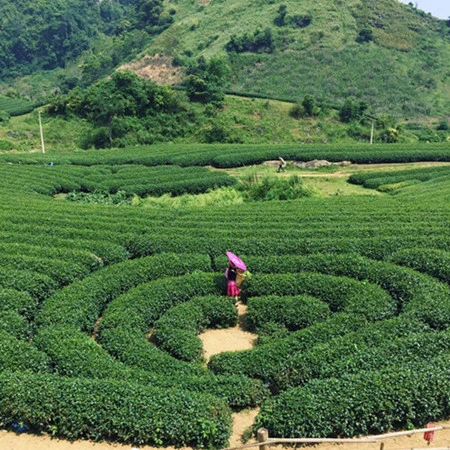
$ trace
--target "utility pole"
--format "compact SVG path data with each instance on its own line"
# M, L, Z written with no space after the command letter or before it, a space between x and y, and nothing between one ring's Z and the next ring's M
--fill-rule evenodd
M374 126L374 122L372 121L371 131L370 140L370 144L374 143L373 142Z
M40 132L41 143L42 153L45 153L44 139L42 125L41 115L41 111L38 111L39 122Z

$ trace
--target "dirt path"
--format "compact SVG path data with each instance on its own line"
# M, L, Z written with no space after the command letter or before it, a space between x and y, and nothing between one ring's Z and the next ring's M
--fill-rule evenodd
M128 450L132 449L147 450L162 450L149 446L134 447L130 445L103 443L97 443L89 441L79 441L71 442L53 438L47 435L38 436L27 434L17 434L12 432L0 431L0 450ZM200 335L204 345L206 359L209 359L212 355L226 351L251 349L257 336L244 330L238 325L230 329L208 330ZM423 438L423 433L384 440L384 450L393 450L450 449L450 428L435 432L434 440L429 446ZM259 409L252 409L233 414L234 424L229 443L229 447L238 447L243 445L243 437L254 422ZM379 443L355 444L321 444L307 447L319 450L380 450L380 441ZM238 305L239 316L242 318L246 311L246 305ZM285 450L283 446L272 446L271 450ZM164 450L189 450L170 447ZM250 439L247 444L256 442L255 439ZM436 425L450 425L447 423L436 423ZM257 445L251 448L258 449Z

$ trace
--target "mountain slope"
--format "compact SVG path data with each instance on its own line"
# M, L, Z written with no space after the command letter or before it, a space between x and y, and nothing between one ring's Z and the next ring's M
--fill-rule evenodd
M323 103L335 105L350 97L366 101L373 112L413 117L424 116L440 117L450 108L450 29L447 23L395 0L306 0L302 1L246 0L209 1L169 0L165 5L176 10L174 24L155 39L147 50L146 54L159 53L172 55L182 62L201 55L207 58L219 54L228 57L233 70L232 89L236 91L299 101L307 94L313 95ZM256 40L255 33L268 29L273 43L273 52L262 46L256 51L226 52L225 48L232 38ZM279 13L284 7L284 17Z

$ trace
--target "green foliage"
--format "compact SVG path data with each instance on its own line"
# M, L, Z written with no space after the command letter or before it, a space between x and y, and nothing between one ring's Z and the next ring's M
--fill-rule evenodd
M104 33L117 36L117 51L111 55L115 60L109 60L110 55L104 55L102 62L111 68L127 56L123 51L130 48L129 42L135 40L136 29L145 29L145 33L159 33L173 21L172 17L163 13L162 0L141 0L134 2L114 2L107 0L99 4L93 1L85 2L78 0L58 0L50 4L44 1L33 2L27 1L19 8L11 2L5 2L1 7L0 11L6 20L2 27L0 51L0 66L3 76L12 76L29 74L37 70L48 70L63 66L74 61L83 52L94 47L96 39ZM83 69L90 72L91 82L104 73L105 68L96 67L98 73L94 74L94 59L90 58ZM26 29L26 33L18 32Z
M224 99L224 88L228 82L230 74L230 68L226 59L216 56L207 61L202 57L198 58L195 64L191 64L187 70L187 76L183 83L186 88L188 97L191 101L206 104L211 103L217 106L222 106Z
M157 178L160 169L181 179L180 167L211 165L235 168L283 156L289 161L315 159L400 162L449 159L445 143L430 145L329 145L179 145L142 147L96 152L7 154L0 156L0 249L1 369L19 370L20 374L1 371L0 415L4 429L21 422L34 432L48 432L60 437L103 439L131 444L224 447L230 430L230 410L262 405L257 425L269 428L274 436L291 432L324 436L384 431L420 425L448 410L445 401L450 317L450 292L448 284L448 194L450 186L447 170L412 174L431 178L393 195L340 196L272 202L248 202L202 207L163 208L140 206L112 207L96 204L75 204L48 196L71 187L88 191L93 185L114 193L130 179ZM237 252L244 260L253 276L242 285L242 300L249 305L248 317L260 333L253 350L216 354L205 368L193 350L204 327L235 325L237 309L225 297L226 250ZM176 359L155 344L157 332L173 353L186 360ZM275 106L268 102L254 111L271 115ZM386 178L395 185L395 176L376 173L373 179ZM265 166L275 179L288 178ZM254 173L250 167L233 173Z
M316 102L313 96L311 95L306 95L303 100L302 103L303 108L306 116L311 117L317 115L318 111L318 107L316 106Z
M356 375L342 375L338 378L332 378L314 381L306 386L292 389L265 403L257 417L254 429L261 427L267 428L271 436L297 436L324 437L366 435L382 433L387 430L420 427L431 419L440 420L444 418L449 407L446 394L449 382L446 364L448 356L444 356L407 366L398 365L391 367L395 370L364 371ZM383 396L378 395L382 389Z
M26 341L20 339L6 331L1 326L0 333L0 345L2 350L0 353L0 371L3 372L8 370L29 371L44 373L50 372L51 362L49 357L44 353L36 349L33 345ZM5 318L9 316L6 314Z
M176 120L185 120L181 104L174 91L166 86L159 86L149 80L145 80L130 71L121 70L116 72L108 79L102 81L84 90L77 88L70 92L68 96L56 99L49 105L47 110L50 115L73 114L86 119L96 127L84 139L83 147L94 146L98 148L113 146L122 146L127 142L135 144L152 143L156 140L162 140L164 135L175 138L179 133L183 134L183 129L175 126ZM137 134L137 141L131 141L133 134ZM156 133L152 128L156 127Z
M96 319L110 301L129 289L142 283L164 276L186 273L188 271L208 267L204 257L169 255L163 255L141 260L128 261L108 267L90 276L59 291L47 299L44 304L37 320L40 326L46 326L54 324L70 324L84 331L93 331Z
M317 322L325 321L329 317L330 313L328 305L312 297L304 296L281 297L269 296L262 296L248 299L248 311L246 317L246 321L250 330L257 331L271 323L275 323L283 326L290 331L296 331L310 326Z
M257 52L272 53L275 49L275 44L270 27L263 30L259 29L254 31L253 36L246 33L240 36L232 35L228 43L226 44L225 49L228 52L233 52L237 53L248 52L256 53Z
M416 169L407 169L402 171L388 172L372 172L368 174L355 174L351 176L348 181L355 184L360 184L369 189L379 189L386 185L390 185L397 183L413 182L413 184L420 182L426 182L446 176L450 173L450 169L447 165L442 167L432 167Z
M361 43L359 44L373 41L374 38L374 34L372 29L370 28L362 28L358 34L358 37L356 38L356 42Z
M203 344L197 335L205 329L213 327L223 328L234 326L237 322L237 312L234 304L223 297L218 297L211 296L207 297L199 297L185 303L170 308L161 318L156 321L152 338L160 348L166 351L173 356L184 361L201 362L203 354Z
M389 257L389 260L398 265L409 267L437 278L445 282L450 282L450 256L449 252L437 249L410 248L412 249L406 249L396 252Z
M36 432L47 432L53 435L70 439L117 440L136 445L146 444L203 447L225 447L231 431L231 412L224 402L205 394L191 393L182 390L153 388L122 381L103 381L78 378L72 379L51 375L5 372L0 375L2 395L0 406L3 426L9 426L14 422L23 422ZM186 420L187 417L195 417L195 421ZM46 393L44 398L42 392Z
M339 117L341 121L345 123L349 123L353 121L360 121L363 119L367 109L368 109L368 105L364 102L355 102L349 99L347 99L342 106L339 111Z
M245 199L249 201L291 200L311 196L311 192L308 188L304 187L302 179L295 175L293 175L286 179L266 177L260 181L250 178L238 187L243 193Z
M21 98L17 98L0 95L0 111L2 118L0 121L7 121L10 116L16 116L28 113L34 109L34 105L29 101L25 99Z

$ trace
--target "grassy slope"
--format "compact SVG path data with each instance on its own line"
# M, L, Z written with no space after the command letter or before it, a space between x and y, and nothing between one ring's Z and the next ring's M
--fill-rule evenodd
M272 54L245 54L233 59L234 79L231 87L239 91L299 101L306 94L311 94L324 103L338 104L348 97L367 100L374 112L410 116L430 115L435 117L442 116L450 105L450 33L445 23L394 0L332 0L270 2L261 0L236 0L201 2L190 0L167 0L167 5L177 10L174 25L157 38L148 49L148 53L160 52L181 56L188 54L210 56L214 54L224 54L224 47L231 35L251 34L258 28L271 27L277 42L277 50ZM287 6L288 15L311 15L312 21L307 28L277 27L272 24L281 3ZM367 27L374 31L374 43L357 44L355 40L360 30Z

